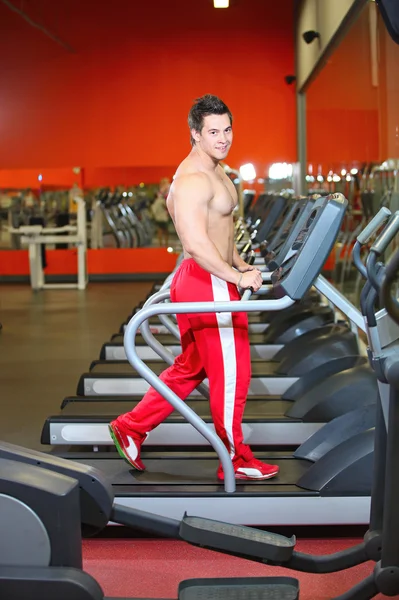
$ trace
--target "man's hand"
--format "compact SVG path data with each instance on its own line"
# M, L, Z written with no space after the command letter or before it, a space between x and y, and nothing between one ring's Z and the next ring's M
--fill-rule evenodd
M263 283L262 274L259 270L252 266L248 265L251 268L242 273L239 280L238 286L243 289L247 289L251 288L255 292L259 290Z
M255 270L257 268L253 265L251 265L243 261L238 267L236 267L239 272L243 273L249 271Z

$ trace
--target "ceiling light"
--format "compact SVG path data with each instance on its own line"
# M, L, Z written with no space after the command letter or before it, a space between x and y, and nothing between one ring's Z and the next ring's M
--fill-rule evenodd
M252 163L248 163L241 166L239 170L242 178L245 181L251 181L255 179L256 177L256 172L253 164Z
M214 0L214 8L228 8L229 6L229 0Z
M288 163L273 163L269 169L269 179L279 180L292 178L293 170L292 164Z

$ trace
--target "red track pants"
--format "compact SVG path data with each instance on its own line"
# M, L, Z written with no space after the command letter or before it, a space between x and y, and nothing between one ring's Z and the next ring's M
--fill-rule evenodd
M244 450L242 428L242 421L251 375L250 349L248 335L248 321L246 313L200 313L176 315L181 337L182 353L176 358L174 364L168 368L160 375L160 379L183 400L208 376L210 391L210 408L216 432L229 450L232 459L237 459ZM235 285L224 281L201 268L193 259L184 259L176 272L171 287L171 301L177 302L220 301L240 300L240 296ZM127 431L143 435L151 431L172 413L173 408L155 389L150 388L138 405L130 412L120 416L118 420Z

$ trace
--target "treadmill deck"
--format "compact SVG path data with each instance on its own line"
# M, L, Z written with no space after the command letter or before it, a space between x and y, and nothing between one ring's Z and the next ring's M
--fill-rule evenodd
M307 461L289 458L275 459L271 456L256 454L258 458L269 459L280 466L281 472L276 478L258 482L238 481L235 494L227 494L216 476L218 460L212 455L188 459L181 454L171 458L171 454L150 458L143 452L142 459L148 470L136 473L117 453L75 453L60 454L68 459L83 462L102 471L112 484L117 504L128 506L172 518L181 519L185 513L193 515L247 525L331 525L365 524L369 523L370 505L370 496L321 496L316 492L303 491L294 484L308 467Z

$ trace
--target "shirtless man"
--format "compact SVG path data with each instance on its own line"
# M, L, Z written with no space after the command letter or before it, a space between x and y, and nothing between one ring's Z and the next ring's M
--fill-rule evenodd
M237 288L258 290L263 283L260 271L244 262L239 256L234 242L233 211L237 203L237 194L234 186L219 163L226 159L233 139L231 114L227 106L216 96L207 95L196 100L190 111L188 121L191 134L192 150L177 169L167 200L167 206L184 249L184 259L175 274L170 290L172 302L225 301L241 299ZM160 379L183 400L207 377L210 385L210 408L216 431L230 453L237 479L262 480L275 476L280 468L263 463L254 457L249 447L243 443L242 421L251 375L250 349L248 335L248 322L246 313L177 314L183 352L175 360L174 364L161 374ZM144 471L145 467L140 457L141 446L148 433L168 417L174 408L155 390L151 387L142 400L132 411L120 416L109 425L110 433L121 456L135 469ZM225 478L220 464L217 473L219 480Z

